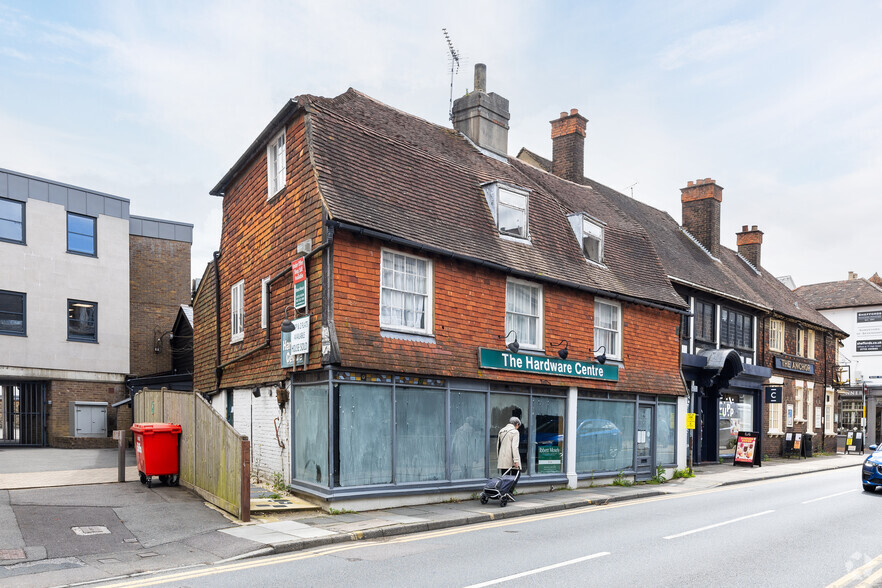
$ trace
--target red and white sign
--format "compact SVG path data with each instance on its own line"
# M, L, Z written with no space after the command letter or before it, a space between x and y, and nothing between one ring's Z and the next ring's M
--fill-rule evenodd
M296 284L302 282L306 279L305 262L305 257L300 257L292 261L293 282Z

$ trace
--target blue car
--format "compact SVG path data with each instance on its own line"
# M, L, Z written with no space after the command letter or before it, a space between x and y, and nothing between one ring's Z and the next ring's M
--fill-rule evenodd
M878 487L882 486L882 450L875 445L870 445L869 448L873 453L865 459L862 470L862 483L864 491L873 492Z

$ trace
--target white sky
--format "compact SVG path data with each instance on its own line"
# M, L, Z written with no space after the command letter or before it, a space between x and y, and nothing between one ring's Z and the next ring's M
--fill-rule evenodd
M882 215L882 4L879 0L849 1L484 2L452 0L423 7L420 2L262 1L0 1L0 167L130 198L132 214L194 223L193 275L198 278L219 243L221 200L207 194L289 97L304 93L335 97L351 86L387 104L439 124L448 124L449 56L441 28L446 27L464 62L453 83L456 97L472 87L475 62L488 64L488 90L510 99L510 155L524 146L550 158L550 121L574 107L589 119L585 175L635 197L680 218L679 190L689 180L712 177L723 187L722 242L732 248L741 225L757 225L764 232L763 265L776 275L791 274L798 285L844 279L850 269L865 278L881 270L874 221Z

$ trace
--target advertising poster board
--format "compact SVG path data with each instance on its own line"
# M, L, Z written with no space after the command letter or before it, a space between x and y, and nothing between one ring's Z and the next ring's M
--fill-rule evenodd
M538 462L537 473L541 474L546 473L561 473L561 448L557 445L549 445L541 446L537 446L537 454Z
M759 440L759 435L754 432L739 432L737 437L736 450L734 458L734 465L748 466L761 465L760 454L758 446Z

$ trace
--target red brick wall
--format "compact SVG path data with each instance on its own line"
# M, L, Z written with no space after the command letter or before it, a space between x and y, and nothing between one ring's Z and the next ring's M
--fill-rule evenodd
M172 367L169 339L167 335L162 338L162 351L158 354L154 353L156 338L172 328L180 306L190 304L190 275L191 243L131 235L130 240L130 369L131 375L140 376L170 371Z
M265 344L267 332L260 326L261 280L290 268L298 243L310 237L315 248L322 243L322 207L307 149L304 119L301 115L286 127L286 187L271 200L267 200L267 166L265 150L260 151L250 165L231 183L223 199L223 223L219 263L220 283L220 304L221 360L222 364ZM293 303L293 283L290 272L272 285L269 347L255 352L246 359L232 364L224 369L220 388L252 386L285 379L287 371L280 368L280 325L284 316L284 306ZM215 390L215 317L213 284L203 284L194 314L196 363L195 387L203 391ZM309 367L320 367L321 297L321 254L307 260L312 339ZM231 343L230 310L230 286L244 279L245 334L243 342ZM206 274L213 279L213 269ZM288 317L295 317L292 308Z
M381 336L379 321L380 263L381 243L340 231L334 235L334 315L344 368L369 369L451 377L472 377L565 386L577 386L653 394L684 394L679 373L677 328L680 315L631 304L623 304L624 326L624 367L619 370L619 383L614 383L479 369L476 350L480 347L503 349L506 278L504 274L446 258L434 258L434 321L435 343L413 342ZM555 344L565 338L569 343L570 359L586 359L593 356L593 297L585 293L546 284L543 288L545 317L543 340L547 355L556 356Z

